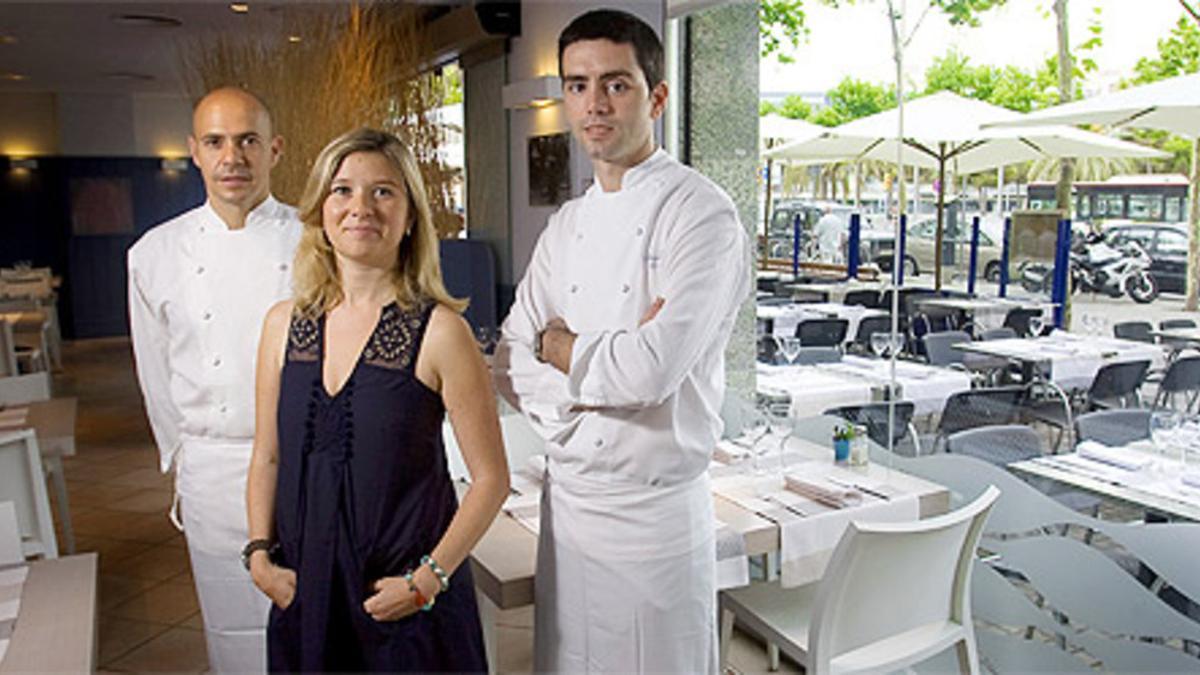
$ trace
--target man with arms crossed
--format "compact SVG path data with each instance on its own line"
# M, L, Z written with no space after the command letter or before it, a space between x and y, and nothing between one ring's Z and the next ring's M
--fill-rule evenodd
M204 178L207 203L149 230L128 252L130 322L138 377L164 472L176 469L176 493L205 625L210 669L219 672L260 672L265 670L265 626L269 601L255 588L238 555L246 541L245 483L254 431L254 381L257 329L270 306L289 295L291 262L301 229L294 209L275 200L270 193L270 173L282 152L282 139L273 134L269 113L260 99L241 89L229 87L212 91L199 101L193 113L193 133L188 140L192 159Z
M503 330L494 366L499 390L546 438L547 470L543 493L536 582L535 671L716 672L714 515L706 468L722 427L718 414L724 392L724 353L738 306L749 290L746 241L732 202L717 186L657 148L652 130L666 103L662 45L649 25L624 12L601 10L578 16L559 36L559 57L566 116L575 136L592 160L596 183L552 216L538 243Z

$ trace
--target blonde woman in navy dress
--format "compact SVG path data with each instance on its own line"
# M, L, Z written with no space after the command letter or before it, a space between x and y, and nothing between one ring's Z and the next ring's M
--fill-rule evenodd
M247 492L250 541L245 553L255 584L273 601L268 626L268 666L273 671L484 671L487 666L467 556L494 518L508 490L508 474L489 375L469 327L458 311L466 304L447 295L440 276L437 237L413 152L393 135L362 128L334 140L318 156L301 201L302 239L297 251L294 300L275 305L265 320L258 357L256 431ZM447 469L440 429L447 413L471 476L471 486L459 506Z

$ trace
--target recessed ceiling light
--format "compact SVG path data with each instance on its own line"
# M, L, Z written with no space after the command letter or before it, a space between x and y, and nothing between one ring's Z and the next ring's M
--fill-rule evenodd
M154 81L154 76L148 74L124 71L116 71L103 74L103 76L108 79L118 81Z
M301 37L298 35L288 35L288 41L293 44L301 42Z
M16 73L0 73L0 80L15 82L23 81L28 79L27 75Z
M182 25L181 21L172 17L162 15L146 14L129 13L114 15L110 17L113 22L119 25L129 26L169 28L178 27Z
M249 4L244 2L235 2L230 4L230 8L233 12L237 13L244 14L249 12Z
M18 42L18 40L15 36L9 35L0 34L0 44L14 44Z

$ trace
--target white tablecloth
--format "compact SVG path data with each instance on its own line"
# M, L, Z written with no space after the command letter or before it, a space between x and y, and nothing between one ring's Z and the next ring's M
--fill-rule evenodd
M809 417L835 407L867 403L881 399L889 379L890 361L848 355L839 363L798 366L780 366L757 364L758 388L761 393L787 393L791 398L792 414L799 418ZM971 377L965 372L906 361L896 361L896 380L900 387L900 399L914 402L914 415L921 416L940 412L951 395L971 388Z
M1162 346L1114 338L1083 335L1056 330L1051 335L1034 339L1009 339L973 343L973 349L984 350L993 355L1026 360L1039 360L1049 364L1049 378L1064 389L1085 389L1090 386L1098 370L1105 364L1149 359L1152 369L1163 369L1166 363L1166 353Z
M887 315L883 310L835 303L803 303L777 306L758 306L756 316L760 319L769 319L773 322L772 334L779 337L794 336L797 324L801 321L812 319L837 318L848 320L848 327L844 343L851 343L857 333L859 323L863 317Z

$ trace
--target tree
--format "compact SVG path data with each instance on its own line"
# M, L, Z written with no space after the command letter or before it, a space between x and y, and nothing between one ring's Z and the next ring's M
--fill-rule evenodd
M787 95L778 107L777 111L781 116L792 119L808 119L812 114L812 106L808 103L799 95Z
M770 101L764 100L760 100L759 107L759 116L761 117L773 113L778 114L779 110L777 106Z
M872 83L847 77L825 94L829 104L811 116L811 121L824 126L835 126L896 107L895 92L885 85Z
M760 56L765 59L773 54L780 63L791 63L794 59L783 51L785 44L797 47L802 37L807 36L807 29L804 24L806 17L803 7L803 0L760 0Z

